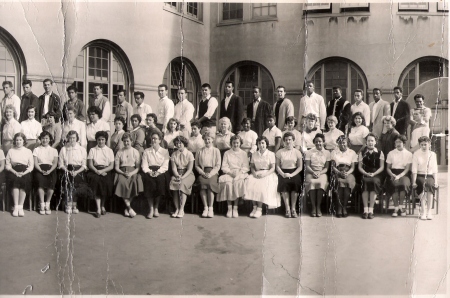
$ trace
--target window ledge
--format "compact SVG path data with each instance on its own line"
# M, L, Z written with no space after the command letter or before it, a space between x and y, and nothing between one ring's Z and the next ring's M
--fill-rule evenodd
M184 18L192 21L203 25L204 24L203 21L201 21L187 14L181 13L170 8L164 7L162 9L166 11L182 17Z
M399 11L398 10L397 15L405 16L448 16L448 12L437 12L419 11Z
M302 19L309 18L321 18L336 17L340 17L359 16L369 16L372 14L369 12L361 12L355 11L357 12L351 12L331 13L312 13L304 15L302 15Z
M251 23L267 22L278 21L278 18L276 17L265 17L261 18L256 18L249 20L234 20L220 21L217 25L217 27L224 26L237 25Z

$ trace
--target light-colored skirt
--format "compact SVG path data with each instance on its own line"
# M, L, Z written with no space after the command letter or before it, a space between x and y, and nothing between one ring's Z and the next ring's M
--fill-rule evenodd
M141 175L136 174L128 178L121 174L116 173L114 182L115 186L115 190L114 194L119 197L128 199L136 196L143 191L143 185ZM125 170L129 172L133 171L136 168L132 167L124 167L120 169L123 171Z
M192 186L195 181L195 175L191 172L189 175L180 181L176 181L174 176L172 176L169 187L170 190L175 191L180 191L186 195L190 195L192 191Z
M326 174L323 174L318 177L320 178L314 179L312 174L308 173L305 178L305 189L306 193L310 191L310 190L319 189L326 191L326 190L328 186L328 179Z
M223 175L219 177L219 194L217 197L217 202L226 201L233 201L240 197L243 197L245 193L246 183L246 178L248 177L248 173L242 173L234 178L227 174Z
M246 181L246 187L244 197L245 200L250 200L254 201L261 202L268 205L268 208L278 208L281 204L281 199L279 193L277 192L278 180L277 174L273 173L261 179L256 178L252 175L249 176ZM261 170L256 172L258 174L262 174L268 172L268 170Z

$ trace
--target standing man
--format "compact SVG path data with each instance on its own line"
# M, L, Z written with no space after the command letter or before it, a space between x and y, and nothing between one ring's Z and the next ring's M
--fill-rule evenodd
M392 113L391 115L395 118L397 122L395 128L401 135L406 135L408 124L410 120L410 107L408 103L402 100L402 88L397 86L398 87L394 87L394 102L391 102L390 105Z
M299 130L303 131L303 123L306 116L310 113L314 114L319 119L316 122L316 126L320 127L320 129L324 131L326 119L326 109L325 102L322 96L314 92L315 88L314 87L314 83L311 81L307 81L305 85L306 87L306 95L300 99L299 116L300 121L299 122Z
M89 107L93 106L97 106L102 112L102 116L101 120L106 121L104 122L109 123L111 112L110 103L107 97L103 96L103 92L101 84L97 83L94 83L93 89L94 97L90 98L89 101Z
M170 118L173 118L174 114L174 104L172 100L167 97L168 89L167 85L161 83L158 87L158 94L160 99L159 99L157 111L158 112L157 117L157 123L156 125L158 129L160 129L164 134L167 130L166 126Z
M11 81L4 81L2 84L3 89L4 93L4 96L1 102L1 111L0 118L3 117L3 112L6 105L12 105L15 107L16 111L16 120L20 119L20 112L21 112L20 108L21 102L20 98L16 95L14 94L13 85ZM26 114L26 119L28 118Z
M133 109L133 114L138 114L140 115L142 120L140 124L142 126L147 126L146 121L146 119L148 114L152 113L152 108L148 105L144 103L144 100L145 96L143 92L137 91L138 92L134 92L134 97L136 105Z
M187 89L183 87L178 90L177 94L179 102L175 105L174 110L174 117L180 121L180 129L183 133L184 136L188 139L190 138L191 128L190 123L194 116L195 109L191 102L187 101Z
M273 113L275 117L275 122L277 126L280 130L284 130L285 122L286 117L294 116L294 107L292 101L289 99L285 98L286 92L285 86L281 86L281 85L277 87L277 91L278 99L276 103L273 108Z
M21 122L28 119L27 112L27 108L31 105L33 105L36 109L37 110L39 106L39 99L32 91L32 82L29 80L23 80L22 85L24 93L21 100L20 107L20 115L19 122Z
M126 90L119 90L117 93L118 98L118 102L115 115L116 117L120 116L124 118L126 123L124 129L125 131L129 131L132 127L131 122L131 117L133 114L133 109L132 105L127 102L125 94L126 94Z
M44 94L39 97L39 106L37 110L38 112L36 116L36 120L41 121L48 112L54 112L56 116L55 117L55 122L61 122L62 113L61 110L61 101L58 95L52 92L53 85L53 81L50 79L43 80Z
M327 117L331 116L335 116L338 120L336 127L338 129L345 133L345 128L347 124L351 121L352 114L351 109L351 104L347 100L342 97L342 90L340 86L336 86L332 88L333 94L333 99L328 102L327 109ZM328 128L327 124L326 126L327 130Z
M69 100L64 104L63 111L64 121L68 121L67 110L71 106L75 112L75 118L79 120L80 121L85 122L86 120L86 113L85 106L82 100L78 99L77 89L73 84L66 89L69 97Z
M370 109L368 105L363 101L364 95L364 91L361 89L356 89L354 92L354 98L355 102L351 107L351 111L353 116L356 112L360 112L363 114L365 122L365 126L369 128L370 122Z
M226 97L221 101L220 112L220 118L227 117L231 120L232 128L233 133L237 134L237 129L239 128L244 117L244 112L243 99L233 93L234 89L234 84L230 81L225 82L225 89Z
M203 96L199 104L197 112L197 117L198 121L202 124L202 134L204 130L209 128L209 132L214 136L216 135L216 129L217 111L218 103L217 99L211 96L211 88L210 84L206 83L201 86L202 88L202 94Z
M431 109L425 106L424 107L424 103L425 97L421 94L416 94L414 97L415 104L416 106L415 108L410 110L411 119L410 120L410 124L413 126L418 123L414 120L413 114L415 110L419 111L422 115L422 119L427 126L429 127L430 121L432 114Z
M247 117L252 119L251 125L251 129L256 132L258 136L261 136L266 128L268 120L268 116L272 113L272 109L270 104L264 101L262 101L260 96L261 88L257 86L253 86L253 102L247 105Z
M383 100L381 96L383 94L379 88L373 88L373 95L374 101L369 104L369 106L371 113L371 118L370 129L379 139L383 132L384 128L384 124L383 117L391 115L390 110L390 106L388 102Z

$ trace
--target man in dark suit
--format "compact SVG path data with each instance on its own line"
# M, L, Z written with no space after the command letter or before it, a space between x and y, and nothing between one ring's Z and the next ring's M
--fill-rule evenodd
M61 101L59 96L52 92L53 81L49 79L45 79L43 82L43 86L45 91L45 93L39 97L39 106L37 110L36 116L36 120L40 122L43 116L49 112L53 112L56 114L55 119L59 119L56 121L60 123L62 114L61 109Z
M36 109L36 111L39 107L39 100L37 96L32 92L32 82L29 80L23 80L22 85L24 93L22 96L20 110L20 115L19 122L21 122L28 119L27 110L30 105L33 105Z
M406 136L407 130L408 125L410 117L410 107L408 103L402 99L402 88L397 86L398 87L394 87L394 102L390 103L391 116L395 118L397 122L395 128L400 134Z
M264 101L262 101L260 96L261 88L257 86L253 86L253 102L247 105L247 117L252 119L251 125L251 129L256 132L258 136L261 136L266 128L267 122L267 116L271 114L272 110L271 105Z
M345 128L347 124L351 121L352 114L351 109L351 104L347 100L342 97L342 90L340 86L336 86L332 88L333 94L333 99L328 102L327 109L327 117L334 116L338 119L338 123L335 127L345 133ZM326 128L328 131L328 126L326 122Z
M231 120L232 128L233 133L236 133L240 126L241 122L244 117L243 112L244 114L243 99L233 93L234 87L232 81L227 81L225 84L225 89L226 97L221 101L220 106L220 118L227 117Z

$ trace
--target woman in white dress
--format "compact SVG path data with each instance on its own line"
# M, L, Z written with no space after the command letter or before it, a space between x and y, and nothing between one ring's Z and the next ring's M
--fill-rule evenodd
M316 123L318 120L317 116L311 113L305 116L305 128L303 132L302 133L302 141L303 143L301 151L304 153L308 150L309 150L315 147L314 140L316 135L320 133L321 135L322 131L318 128L316 127Z
M239 134L239 135L243 141L241 148L249 154L249 156L255 152L256 152L257 148L256 141L258 137L257 133L252 130L250 130L251 124L251 119L249 118L244 118L241 123L243 129Z
M228 207L227 217L238 218L238 203L237 199L243 196L245 192L245 188L246 184L245 180L248 176L249 169L249 161L247 153L240 148L242 141L238 135L233 135L230 140L232 148L224 153L222 168L223 175L219 177L219 194L217 198L217 202L227 201Z
M296 128L298 123L297 119L293 116L290 116L285 119L285 124L286 130L282 132L282 138L280 139L284 140L284 134L288 132L292 133L294 136L294 148L298 150L301 150L302 142L302 135ZM283 140L282 143L282 148L283 148L287 147Z
M325 139L325 149L330 151L331 153L334 149L338 148L338 143L337 145L336 141L340 136L345 134L340 130L335 127L338 123L338 121L337 117L333 116L329 116L328 118L327 116L327 124L329 128L329 131L324 133Z
M214 141L214 146L220 150L222 159L225 152L231 148L231 145L230 138L235 135L231 132L231 122L229 118L228 117L224 117L219 120L218 130L215 136Z
M248 176L244 199L253 201L253 209L249 217L258 218L262 215L262 203L268 205L268 208L276 208L280 206L280 197L277 191L278 182L278 178L275 172L275 154L267 149L269 142L266 137L263 136L258 138L256 142L258 147L258 151L252 154L252 157L250 167L252 175Z
M364 115L360 112L355 112L352 117L351 125L349 128L348 137L350 142L348 147L357 153L361 152L363 148L366 144L366 138L370 131L366 126Z

